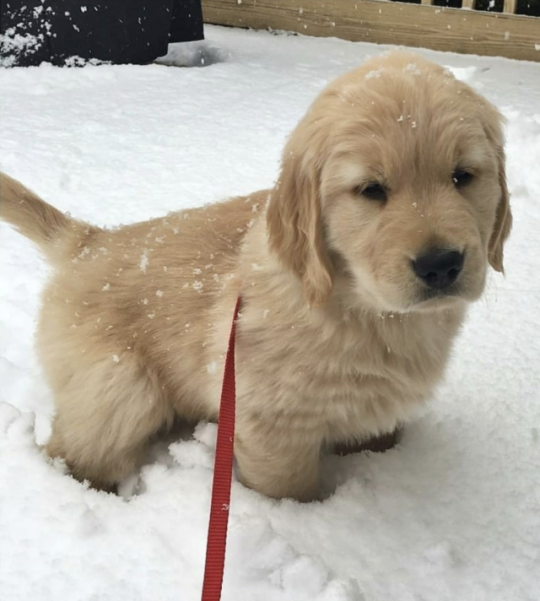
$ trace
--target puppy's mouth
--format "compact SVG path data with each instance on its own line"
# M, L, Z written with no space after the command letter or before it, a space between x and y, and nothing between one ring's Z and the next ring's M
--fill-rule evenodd
M462 291L460 285L455 284L443 289L423 289L420 294L419 302L435 299L439 299L443 298L461 296Z
M448 308L460 302L466 302L466 299L463 293L462 287L458 284L454 284L443 289L429 289L425 288L420 291L419 292L415 300L413 310L434 310L444 308Z

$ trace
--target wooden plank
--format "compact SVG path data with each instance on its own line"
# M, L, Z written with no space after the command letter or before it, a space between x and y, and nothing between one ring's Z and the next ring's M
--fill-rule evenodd
M503 11L505 13L513 14L516 12L517 6L517 0L504 0Z
M475 9L476 5L476 0L462 0L462 8L467 9L471 9L471 10Z
M421 0L421 4L426 5L433 5L433 0Z
M540 18L410 4L367 0L202 0L204 18L207 23L247 28L284 30L320 37L336 37L348 40L421 47L444 51L505 57L523 60L540 61Z

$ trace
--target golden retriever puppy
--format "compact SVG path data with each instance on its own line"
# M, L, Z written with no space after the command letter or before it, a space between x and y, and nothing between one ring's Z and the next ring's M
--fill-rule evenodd
M272 190L107 231L67 217L4 174L1 181L1 216L39 246L56 271L43 296L37 348L57 404L48 452L64 459L75 477L107 490L135 469L151 437L178 417L189 420L217 420L225 353L236 298L243 295L237 335L237 435L235 448L241 482L269 496L309 500L317 497L320 450L333 445L359 444L372 437L388 434L408 420L441 379L468 303L482 295L488 265L503 271L503 245L511 226L500 116L496 109L446 70L412 53L396 52L375 59L327 86L292 133L284 151L280 174Z

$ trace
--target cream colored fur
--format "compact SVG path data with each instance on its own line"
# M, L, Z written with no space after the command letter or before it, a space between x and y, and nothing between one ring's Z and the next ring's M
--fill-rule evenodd
M2 174L0 215L39 245L56 270L44 294L36 347L57 402L49 453L65 459L75 477L89 480L96 486L108 489L135 469L152 435L170 426L176 417L193 421L217 419L225 352L236 298L241 291L244 303L238 326L237 353L238 395L236 453L241 481L266 495L307 500L317 497L320 452L331 445L353 444L394 430L409 419L441 379L467 304L482 294L488 262L502 272L502 249L511 225L499 114L489 103L438 66L410 53L397 52L371 61L329 85L315 101L286 144L278 183L271 190L109 231L71 220L10 178ZM411 260L432 245L460 250L466 257L457 295L430 297L411 269ZM386 204L364 198L361 187L372 180L382 183L389 192ZM451 175L458 166L473 172L475 181L463 189L456 189Z

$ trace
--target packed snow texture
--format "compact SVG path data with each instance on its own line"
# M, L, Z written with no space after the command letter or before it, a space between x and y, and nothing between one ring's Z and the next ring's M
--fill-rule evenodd
M270 500L234 482L224 601L540 601L540 64L421 51L425 55L447 66L495 103L508 118L508 172L515 222L506 253L506 278L492 274L484 299L475 305L455 349L445 382L439 387L423 417L406 429L401 445L386 453L325 458L324 484L336 492L324 502L305 505ZM202 69L165 66L89 66L79 69L39 68L0 70L1 108L0 166L57 206L82 219L108 226L140 220L272 185L284 140L324 84L385 48L336 40L208 28L206 44L173 48L165 64L205 65ZM172 442L155 446L146 466L122 486L120 497L96 491L72 479L58 462L49 462L40 447L48 436L54 403L32 349L37 310L48 267L29 242L2 224L0 246L0 597L5 601L195 601L200 599L216 427L207 423Z

